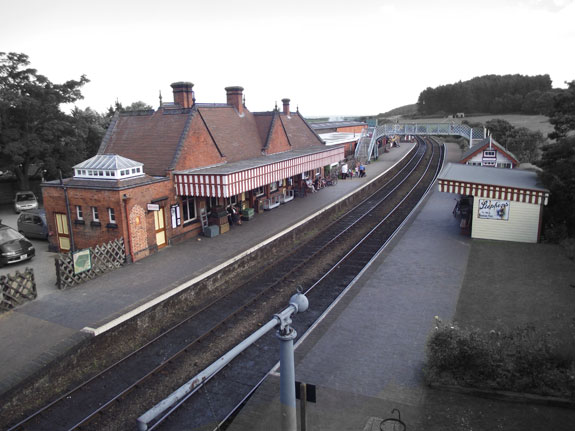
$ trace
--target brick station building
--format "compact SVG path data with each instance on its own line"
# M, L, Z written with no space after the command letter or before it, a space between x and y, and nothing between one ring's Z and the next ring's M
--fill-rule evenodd
M125 238L126 252L135 261L169 244L199 235L210 225L209 231L216 234L228 232L226 208L233 204L239 206L246 219L251 219L254 213L272 209L292 199L296 191L304 189L306 180L323 174L323 168L344 159L344 146L327 147L299 113L290 111L290 99L283 99L283 109L266 112L249 112L244 103L242 86L226 87L226 103L205 104L195 102L192 82L172 83L174 102L162 104L157 110L117 113L111 123L96 156L75 166L73 177L41 184L48 223L52 234L49 239L51 248L63 252L91 247L121 237Z

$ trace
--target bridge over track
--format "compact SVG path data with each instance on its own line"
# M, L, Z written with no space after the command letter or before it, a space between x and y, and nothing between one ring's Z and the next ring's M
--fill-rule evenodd
M378 156L378 149L377 142L383 137L399 135L430 136L439 135L446 136L458 136L468 139L470 148L474 142L486 138L486 128L472 128L465 124L445 123L425 123L421 124L413 123L387 123L379 126L374 129L370 140L362 139L356 148L355 155L356 159L368 161Z

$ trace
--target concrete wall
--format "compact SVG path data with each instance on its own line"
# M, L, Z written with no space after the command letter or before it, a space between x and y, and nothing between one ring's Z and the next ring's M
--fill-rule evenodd
M480 198L475 197L473 207L472 238L502 240L509 241L533 243L538 242L540 216L542 207L539 205L510 201L508 220L479 219L479 202Z

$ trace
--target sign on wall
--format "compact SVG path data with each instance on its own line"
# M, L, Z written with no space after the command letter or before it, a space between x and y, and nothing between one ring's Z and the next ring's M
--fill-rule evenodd
M479 212L478 217L481 219L504 220L508 220L509 218L510 201L505 200L501 200L479 199Z
M82 249L84 250L77 251L73 253L73 261L74 273L77 274L90 270L92 268L91 255L89 249Z
M157 204L148 203L147 206L147 210L150 211L159 211L161 205Z

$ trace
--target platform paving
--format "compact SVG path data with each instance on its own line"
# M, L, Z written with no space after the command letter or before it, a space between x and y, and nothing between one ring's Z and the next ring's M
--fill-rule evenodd
M145 308L150 302L177 289L183 284L201 277L209 271L224 265L247 251L284 232L295 224L302 221L370 182L390 168L409 152L413 144L405 144L384 154L376 161L367 166L367 177L339 181L335 187L327 187L304 198L298 198L269 212L257 214L254 220L233 227L228 233L211 238L201 237L168 247L149 257L104 275L67 291L54 291L16 309L0 315L0 395L13 388L26 378L36 373L53 360L84 339L93 336L82 329L91 328L98 332L117 320L133 314L134 310Z
M437 431L455 430L476 431L508 430L519 431L575 430L575 410L530 404L504 402L429 389L422 380L427 336L434 327L434 317L439 316L447 322L455 316L459 295L466 280L471 282L479 278L484 268L477 264L469 265L470 252L476 241L461 235L457 221L451 214L454 196L434 190L394 241L313 331L298 341L295 356L296 380L317 386L317 402L308 406L308 430L379 430L382 419L393 417L392 410L399 409L408 430ZM279 377L276 371L268 377L231 424L229 431L252 431L280 429ZM507 243L481 241L474 258L489 260L489 255ZM525 278L516 280L515 271L499 271L500 283L523 283ZM460 151L454 146L449 146L448 160L457 160ZM514 259L511 265L522 265L521 259Z

